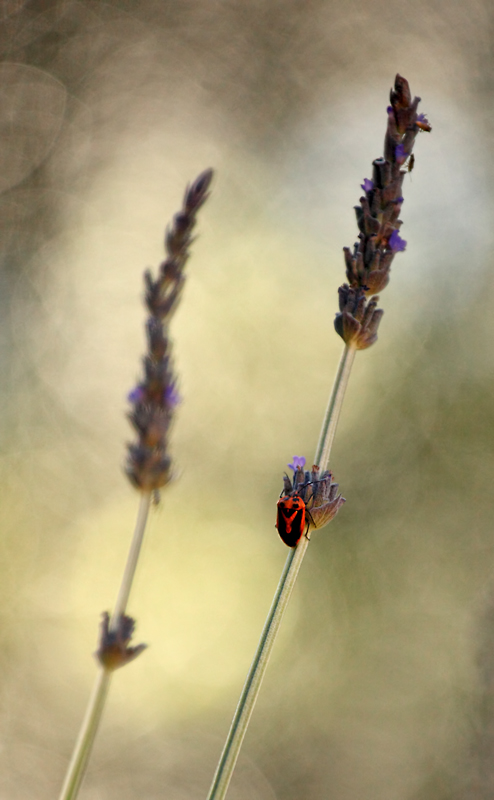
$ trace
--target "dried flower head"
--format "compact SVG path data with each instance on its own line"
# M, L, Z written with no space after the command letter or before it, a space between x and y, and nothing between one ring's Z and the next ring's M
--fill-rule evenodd
M112 671L125 665L136 658L148 645L142 644L132 647L128 646L133 634L135 627L135 622L131 617L124 615L120 615L115 630L110 630L110 618L108 612L104 612L102 615L99 646L95 654L96 657L102 666L107 670Z
M168 453L168 437L174 411L180 400L171 354L171 342L168 329L171 318L178 304L185 281L184 267L189 256L189 248L193 240L192 231L195 225L197 212L207 199L213 174L212 170L206 170L186 190L182 210L176 214L165 236L166 260L161 264L156 280L148 270L144 276L146 288L145 301L150 315L146 324L148 350L143 360L144 376L127 397L133 408L128 416L138 435L137 442L129 444L126 472L133 485L145 492L157 490L170 481L172 474L171 459Z
M340 313L335 316L335 328L337 332L343 339L347 345L352 345L355 349L360 350L370 347L377 339L377 332L380 321L384 312L377 308L378 295L368 300L363 289L351 287L344 283L339 289L339 301Z
M408 83L402 76L397 75L390 96L390 105L387 109L388 118L384 147L384 157L374 159L372 179L365 178L361 187L365 193L355 210L359 229L358 240L352 249L343 247L348 281L340 290L340 313L336 316L335 329L348 345L352 336L351 331L359 328L348 318L354 314L349 305L353 304L362 318L354 317L354 321L360 324L368 309L362 311L361 294L368 296L381 292L388 284L391 265L395 254L405 250L406 241L398 234L402 223L399 217L403 201L402 186L407 170L413 167L414 159L412 152L416 136L421 131L431 131L431 127L424 114L416 114L420 98L412 98ZM370 346L377 338L377 328L383 311L373 313L371 325L373 332L372 342L368 337L365 347ZM344 312L342 308L342 289L344 300Z
M283 480L284 484L282 496L286 498L295 497L301 498L305 504L306 518L309 530L321 528L327 524L335 517L345 500L338 492L338 484L334 482L332 473L328 470L321 474L319 467L314 465L311 470L304 470L306 458L294 456L293 462L296 466L292 480L286 473Z

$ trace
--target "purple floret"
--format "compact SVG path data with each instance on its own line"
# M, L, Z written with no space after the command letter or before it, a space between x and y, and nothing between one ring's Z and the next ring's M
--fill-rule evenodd
M144 389L141 385L137 385L134 389L131 390L127 396L127 400L131 403L135 405L142 402L145 397L145 393Z
M177 406L181 403L182 399L174 384L166 387L164 394L164 402L169 406L173 408Z
M397 144L395 150L395 157L397 162L403 162L407 159L408 155L406 152L403 144Z
M305 457L301 456L294 456L293 459L293 463L287 466L295 472L296 472L298 468L304 469L303 468L305 467L306 461Z
M391 249L393 253L400 252L404 251L406 247L407 242L400 237L398 230L395 229L389 238L388 245L390 249Z
M361 184L361 187L366 193L372 191L374 188L374 182L371 180L366 178L363 180L363 184Z

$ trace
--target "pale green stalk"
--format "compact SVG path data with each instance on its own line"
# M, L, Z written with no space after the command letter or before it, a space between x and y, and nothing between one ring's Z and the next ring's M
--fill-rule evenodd
M77 797L87 766L101 718L109 688L112 672L104 667L100 667L98 673L79 734L67 772L59 800L73 800ZM120 618L125 612L141 548L150 506L151 492L142 493L136 523L122 580L109 625L110 632L115 631Z
M60 800L68 800L76 797L83 779L94 741L99 726L111 679L111 672L100 666L97 676L75 746L60 796Z
M327 469L329 464L330 454L334 439L341 409L345 394L356 351L354 347L346 345L341 357L333 388L331 393L323 422L314 460L314 464L319 466L321 472Z
M291 549L287 558L282 575L239 701L207 800L224 800L255 704L277 634L309 542L307 536L302 536L296 548ZM346 345L340 361L324 419L314 461L320 468L321 472L326 470L341 408L356 350L350 346Z
M111 632L116 629L120 616L124 614L126 609L134 577L146 526L152 496L151 492L142 492L135 528L130 547L125 568L120 587L111 618L109 628Z

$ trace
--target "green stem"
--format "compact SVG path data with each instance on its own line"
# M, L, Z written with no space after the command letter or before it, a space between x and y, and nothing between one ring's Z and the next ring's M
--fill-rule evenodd
M141 493L141 498L135 528L130 547L125 568L117 598L111 618L109 627L110 631L114 631L117 627L120 616L124 614L126 609L140 553L145 530L151 502L151 492Z
M356 352L355 348L346 345L341 357L334 383L322 425L319 440L316 451L314 463L320 467L321 472L328 468L330 454L334 439L342 405Z
M97 676L71 760L60 796L60 800L67 800L77 797L78 792L84 776L96 734L99 726L111 679L111 672L101 667Z
M310 540L304 535L296 547L290 550L252 663L248 674L208 796L208 800L224 800L257 698L279 628ZM355 349L346 346L342 355L324 419L314 462L324 471L329 460L330 453L343 400L355 354Z
M110 684L112 672L104 668L100 667L74 749L62 789L59 800L73 800L77 797L87 766L102 715ZM140 552L149 511L151 497L151 493L142 493L138 514L126 564L117 598L110 622L110 631L114 631L118 625L118 621L125 612Z

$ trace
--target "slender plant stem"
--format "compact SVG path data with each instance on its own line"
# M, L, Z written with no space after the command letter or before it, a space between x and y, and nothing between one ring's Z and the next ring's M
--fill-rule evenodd
M76 797L85 773L88 761L101 718L111 679L111 672L100 666L92 692L78 737L60 796L60 800L68 800Z
M314 463L320 467L321 472L327 469L329 462L330 454L346 390L356 351L354 347L346 345L342 354L323 422L315 456Z
M104 667L100 667L74 749L59 800L73 800L77 797L87 766L102 715L110 684L112 672ZM151 501L151 492L142 493L135 527L124 572L109 626L110 631L114 631L118 625L118 621L125 612L141 548Z
M135 528L130 547L125 568L117 598L111 618L109 627L110 631L114 631L117 626L120 616L124 614L126 609L137 564L140 553L150 507L151 499L151 492L146 492L141 494L141 498Z
M248 674L208 796L208 800L221 800L225 798L251 716L256 702L278 630L288 603L309 543L307 536L302 536L296 548L290 550L252 663ZM329 460L330 453L343 400L356 350L347 345L342 355L324 419L314 462L324 471Z

